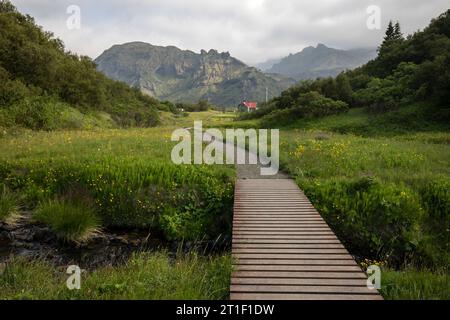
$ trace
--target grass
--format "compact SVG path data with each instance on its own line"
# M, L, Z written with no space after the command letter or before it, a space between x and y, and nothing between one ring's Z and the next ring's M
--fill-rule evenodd
M68 290L65 284L68 277L64 270L55 268L41 260L29 261L17 259L8 264L6 269L0 279L0 299L71 299L94 300L117 299L148 299L152 300L177 299L199 299L203 300L216 299L227 299L231 272L231 257L227 255L207 258L192 254L171 259L165 252L148 254L137 254L128 261L125 265L117 267L106 267L90 272L81 272L81 290Z
M9 224L15 224L20 216L20 211L17 196L5 188L4 187L0 195L0 221Z
M212 110L207 111L199 112L194 112L182 114L174 114L170 112L160 112L160 116L161 126L165 127L169 126L188 127L192 127L195 121L203 121L205 126L213 127L217 127L232 124L237 114L233 112L223 112Z
M165 239L196 239L206 237L214 238L230 229L234 171L233 167L200 165L201 166L176 165L171 162L170 155L175 142L171 142L171 133L177 127L160 127L162 128L117 130L42 132L26 132L1 138L0 151L0 179L12 190L23 197L28 210L33 210L41 203L45 203L55 198L64 198L74 203L86 201L91 204L101 222L101 227L125 227L150 228Z
M100 232L100 222L94 210L87 206L59 200L55 200L40 204L37 209L33 217L38 221L49 225L58 236L61 239L65 241L80 242L86 242L93 236Z
M450 300L450 277L446 274L437 274L429 272L412 270L400 271L395 271L387 270L382 273L382 285L381 292L385 299L392 300Z

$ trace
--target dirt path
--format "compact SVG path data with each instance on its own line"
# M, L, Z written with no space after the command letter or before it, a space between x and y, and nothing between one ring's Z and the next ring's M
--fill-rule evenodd
M289 179L288 175L282 172L278 171L278 173L274 175L264 176L260 172L262 167L270 167L268 166L263 166L258 160L258 164L236 164L237 178L240 179ZM250 152L247 150L234 145L234 144L218 140L214 138L211 144L215 144L219 147L224 146L224 153L226 154L234 151L234 159L238 159L238 156L244 157L248 160L250 156ZM204 132L204 136L211 139L211 136ZM254 157L258 158L256 154L251 153Z

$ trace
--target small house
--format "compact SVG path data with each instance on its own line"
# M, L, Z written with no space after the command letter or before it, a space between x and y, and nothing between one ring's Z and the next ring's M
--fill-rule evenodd
M239 103L238 110L241 112L249 112L254 111L258 109L257 106L257 102L255 102L243 101L240 105Z

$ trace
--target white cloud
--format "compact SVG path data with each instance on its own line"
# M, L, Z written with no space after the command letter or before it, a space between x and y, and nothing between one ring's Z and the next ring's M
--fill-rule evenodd
M143 41L158 45L173 45L196 51L213 48L222 51L230 51L232 55L248 63L253 63L299 51L306 46L321 43L340 48L371 47L379 46L384 30L376 31L366 29L366 7L373 4L380 6L382 11L383 27L391 19L400 21L405 32L410 33L426 26L432 18L448 9L448 0L423 1L419 0L233 0L222 1L213 0L130 0L126 1L112 0L99 0L95 1L81 0L17 0L13 2L21 12L28 13L36 18L37 23L54 33L64 41L69 50L95 58L111 45L133 41ZM73 4L80 6L82 15L82 30L68 30L65 23L67 18L66 8Z

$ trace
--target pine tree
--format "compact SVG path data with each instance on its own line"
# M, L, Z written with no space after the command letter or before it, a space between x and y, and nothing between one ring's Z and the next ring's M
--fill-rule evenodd
M390 49L389 48L393 45L398 43L404 40L403 33L402 35L400 25L398 21L394 25L392 21L390 21L387 28L384 39L379 49L379 54L383 54Z
M393 39L395 31L395 29L392 21L390 21L387 28L384 39L384 42L387 42Z
M402 33L401 30L399 22L397 21L394 27L394 31L393 33L392 40L396 41L399 40L403 40L404 38Z

